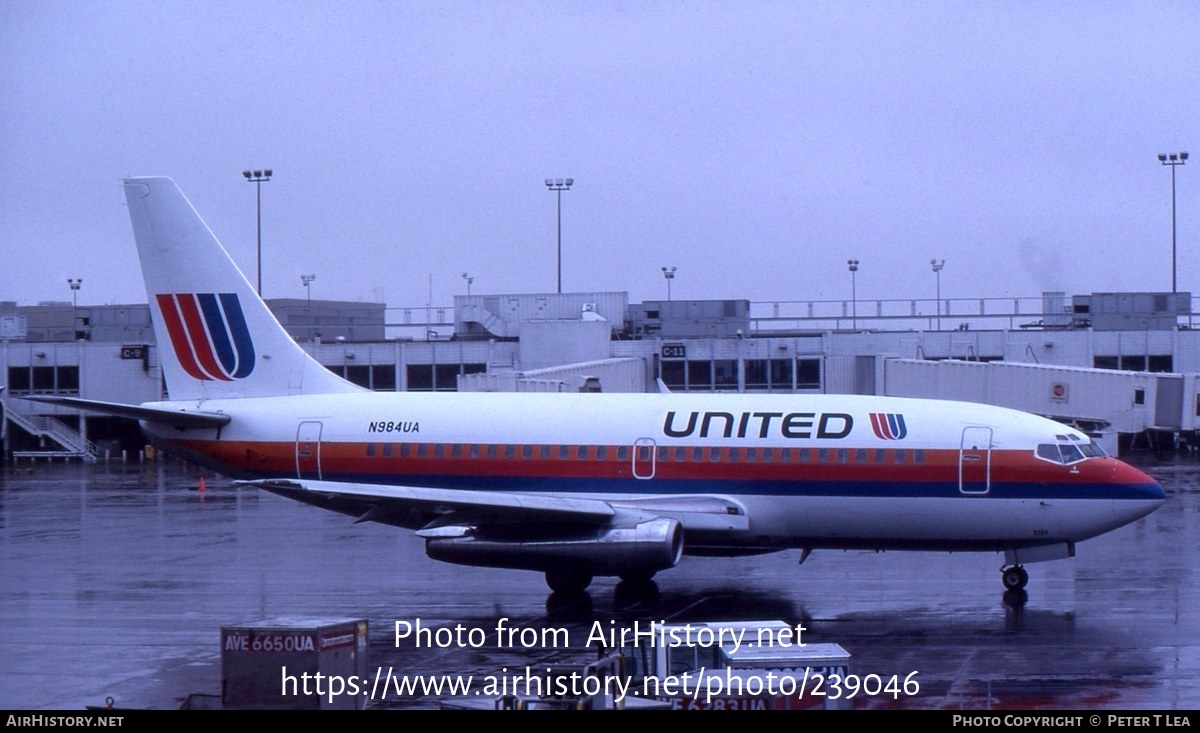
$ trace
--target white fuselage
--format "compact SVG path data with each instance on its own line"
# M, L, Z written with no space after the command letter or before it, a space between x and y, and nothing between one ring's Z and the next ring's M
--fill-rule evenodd
M1150 478L1112 457L1078 455L1079 460L1046 460L1046 446L1089 444L1087 437L1058 423L1012 410L971 403L841 395L357 393L207 401L192 408L231 415L228 426L184 431L148 425L167 446L232 475L407 485L485 491L512 491L604 499L699 495L720 497L744 507L749 528L734 540L723 535L718 544L742 548L831 547L886 549L1002 549L1077 542L1133 521L1161 504L1163 490ZM704 552L706 537L699 529L687 537L690 551Z

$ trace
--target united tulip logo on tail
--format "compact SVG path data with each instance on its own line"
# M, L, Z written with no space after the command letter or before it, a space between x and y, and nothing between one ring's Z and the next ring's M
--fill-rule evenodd
M874 434L880 439L889 440L897 440L902 439L908 434L903 414L895 413L870 413L870 420Z
M228 381L244 378L252 372L255 364L255 353L238 296L234 293L157 294L156 299L176 355L184 371L195 379L210 381Z

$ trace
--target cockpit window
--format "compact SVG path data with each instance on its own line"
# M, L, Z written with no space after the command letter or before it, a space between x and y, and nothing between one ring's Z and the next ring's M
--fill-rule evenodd
M1072 463L1083 460L1084 456L1077 446L1073 444L1068 444L1064 445L1060 444L1058 447L1062 456L1062 462L1066 464Z
M1038 444L1036 452L1037 456L1042 459L1058 463L1062 461L1057 444Z
M1036 448L1036 454L1039 458L1064 465L1069 465L1092 457L1103 457L1108 454L1094 441L1083 442L1076 436L1056 436L1061 442L1040 444Z

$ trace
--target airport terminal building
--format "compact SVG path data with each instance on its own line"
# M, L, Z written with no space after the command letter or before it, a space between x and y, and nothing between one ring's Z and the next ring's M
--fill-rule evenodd
M453 307L388 308L386 304L298 299L273 299L267 303L294 339L327 368L353 382L376 391L652 391L871 394L959 399L1014 407L1074 424L1104 439L1111 450L1138 440L1152 447L1191 446L1200 427L1200 330L1193 330L1191 293L1044 293L1040 298L850 301L661 300L631 304L624 292L455 296ZM92 415L23 399L35 395L61 395L137 404L166 397L148 305L77 306L65 301L26 306L0 301L0 361L5 379L2 396L4 459L70 458L102 460L135 455L145 441L132 420Z

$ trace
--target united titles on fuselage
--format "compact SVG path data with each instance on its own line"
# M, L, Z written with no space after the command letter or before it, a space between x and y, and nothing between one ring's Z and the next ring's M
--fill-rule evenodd
M840 439L849 436L853 426L853 417L847 413L779 412L748 412L734 413L719 411L690 411L686 418L678 417L676 411L668 411L664 420L663 431L666 436L676 438L695 436L702 438L714 437L727 438L767 438L775 431L784 438L795 439Z

